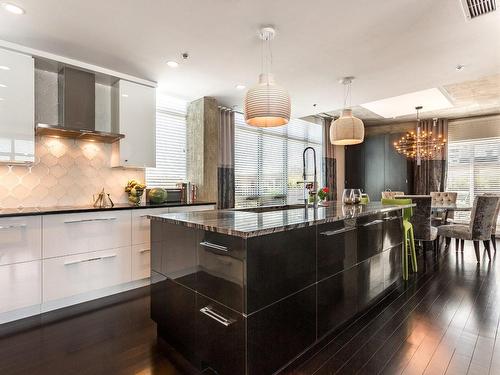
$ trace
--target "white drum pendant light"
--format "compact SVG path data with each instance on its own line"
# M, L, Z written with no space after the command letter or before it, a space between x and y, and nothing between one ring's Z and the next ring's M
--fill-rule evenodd
M260 36L263 42L263 50L267 43L267 56L264 57L265 53L262 54L262 72L259 77L259 84L248 91L245 98L244 107L245 120L247 124L257 127L275 127L285 125L289 122L291 109L290 97L285 89L275 83L273 74L270 72L272 65L271 40L273 40L275 35L275 30L271 27L266 27L261 29Z
M362 121L352 115L352 109L350 108L351 92L351 84L354 77L345 77L339 82L345 85L344 106L341 116L336 120L332 121L330 128L330 140L333 145L353 145L362 143L364 139L364 125ZM347 101L349 98L349 107L347 107Z

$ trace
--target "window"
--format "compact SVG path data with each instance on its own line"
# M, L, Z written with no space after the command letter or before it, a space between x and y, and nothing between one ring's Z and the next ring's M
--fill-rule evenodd
M453 133L450 128L450 138L448 148L447 190L458 192L458 199L459 203L472 204L476 195L487 193L491 193L500 194L500 137L496 137L467 140L453 140ZM469 220L469 213L456 212L454 217L461 220Z
M156 119L156 168L146 168L146 183L148 187L162 187L173 188L177 182L186 180L186 121L187 103L171 98L162 96L157 98Z
M296 183L303 181L302 172L302 151L309 146L313 147L316 151L319 184L322 184L322 127L316 124L297 119L292 119L287 126L272 128L257 128L249 126L245 123L243 115L236 113L235 119L235 194L237 207L245 207L269 204L291 204L298 203L303 197L303 186ZM308 181L313 179L313 163L311 153L307 158Z

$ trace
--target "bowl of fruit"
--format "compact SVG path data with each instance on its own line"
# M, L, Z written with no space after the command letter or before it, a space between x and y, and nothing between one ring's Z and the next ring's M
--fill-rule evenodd
M146 187L146 185L136 180L129 180L126 185L125 190L128 194L128 198L129 202L135 205L140 205L141 199L143 194Z

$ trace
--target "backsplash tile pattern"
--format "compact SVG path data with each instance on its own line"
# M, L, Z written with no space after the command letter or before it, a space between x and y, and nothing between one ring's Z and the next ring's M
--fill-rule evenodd
M79 141L71 139L62 139L47 137L36 137L36 162L32 167L0 165L0 208L37 207L45 207L75 205L79 206L92 204L92 196L104 189L111 197L115 203L127 203L127 195L124 190L127 180L134 178L144 181L144 171L140 169L119 169L110 167L111 145L100 143Z

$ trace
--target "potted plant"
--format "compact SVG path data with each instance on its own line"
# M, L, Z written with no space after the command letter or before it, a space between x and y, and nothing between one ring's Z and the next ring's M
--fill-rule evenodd
M320 189L319 189L318 193L318 197L320 201L326 201L328 197L330 191L328 187L324 187Z

